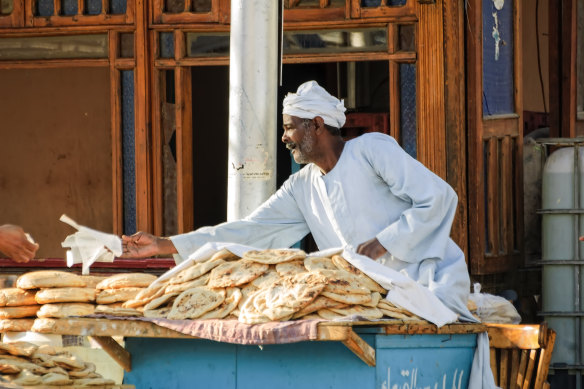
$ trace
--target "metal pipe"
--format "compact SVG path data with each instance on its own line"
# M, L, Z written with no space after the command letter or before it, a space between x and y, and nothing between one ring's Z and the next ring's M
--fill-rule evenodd
M231 7L229 115L228 177L227 220L238 220L248 215L271 195L276 190L276 168L277 110L278 44L278 2L271 0L231 0Z

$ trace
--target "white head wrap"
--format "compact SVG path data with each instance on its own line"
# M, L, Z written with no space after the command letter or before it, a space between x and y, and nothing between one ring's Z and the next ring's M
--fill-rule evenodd
M312 119L317 116L321 116L326 124L336 128L341 128L345 123L346 118L344 113L346 110L343 101L331 95L315 81L309 81L300 85L296 93L288 93L283 102L283 114L294 116L304 119Z

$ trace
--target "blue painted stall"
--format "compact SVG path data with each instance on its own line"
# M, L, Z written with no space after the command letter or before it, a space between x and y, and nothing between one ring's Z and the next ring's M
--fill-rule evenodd
M476 334L434 334L386 335L382 328L361 328L354 331L376 350L376 366L371 367L366 364L340 342L326 341L315 341L276 345L250 346L222 343L199 339L126 338L126 349L132 354L132 371L125 374L124 384L132 384L141 389L180 388L231 388L244 389L281 388L285 389L312 388L361 388L400 389L428 388L435 389L463 389L468 387L469 375L476 344Z

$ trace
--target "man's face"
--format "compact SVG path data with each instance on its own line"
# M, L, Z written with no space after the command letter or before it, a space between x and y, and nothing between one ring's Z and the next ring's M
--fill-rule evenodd
M282 140L286 145L287 149L291 151L295 161L299 164L305 164L311 162L314 149L315 135L315 129L313 121L308 119L301 119L297 117L283 114L283 126L284 132L282 136Z

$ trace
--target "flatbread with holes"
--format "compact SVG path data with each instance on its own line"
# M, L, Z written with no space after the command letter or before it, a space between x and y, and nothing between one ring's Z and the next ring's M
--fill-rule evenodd
M231 287L242 285L255 279L268 270L269 265L244 259L242 260L224 263L212 270L208 284L210 288Z
M226 297L222 304L213 310L202 315L197 319L222 319L229 315L234 309L236 309L242 297L242 294L239 288L226 288Z
M101 290L96 297L96 304L110 304L118 302L125 302L134 299L140 291L141 291L145 288L131 287L127 287L129 288L110 289Z
M225 299L225 290L216 290L206 287L196 287L182 292L175 300L167 319L178 320L195 319L207 312L212 310L222 304Z
M33 289L59 287L85 287L85 282L81 276L69 272L49 270L44 270L40 271L35 271L26 273L18 277L16 283L16 287L22 289Z
M35 298L36 292L17 288L6 288L4 289L0 289L0 307L9 306L37 305Z
M52 304L43 304L36 314L40 318L63 318L75 316L84 316L93 314L95 310L95 306L93 304L83 303L56 303Z
M277 281L267 288L265 294L261 297L265 298L265 304L266 308L262 310L258 307L257 302L254 301L254 305L258 311L269 317L272 320L281 320L286 317L290 317L296 312L304 307L314 300L325 287L327 282L326 278L317 272L306 272L291 276L284 277Z
M58 303L65 302L95 302L97 292L95 288L67 287L65 288L47 288L39 290L35 295L35 299L38 304Z
M300 310L293 315L293 319L300 318L315 312L322 309L339 308L345 307L348 305L343 303L336 301L321 295L317 297L313 301Z
M14 319L21 318L32 317L36 316L37 312L41 307L41 305L26 305L28 306L10 307L4 307L0 308L0 319Z
M303 260L296 260L292 261L281 263L275 265L276 272L282 277L290 275L294 275L299 273L306 272L307 270L304 265Z
M133 287L140 287L145 288L149 286L157 277L155 275L143 273L121 273L109 277L100 282L96 285L96 289L115 289Z
M198 262L191 266L183 270L178 274L170 279L168 283L171 285L180 284L196 279L212 270L216 267L225 263L224 259L218 258L216 259L211 259L207 261L203 262Z
M195 287L202 286L206 285L209 279L210 275L211 274L207 273L193 280L178 284L167 284L164 292L165 294L172 293L180 293L184 291Z
M280 276L275 269L268 269L267 271L257 278L252 281L251 282L252 285L259 289L262 288L270 286L273 283L281 278Z
M319 270L319 273L326 277L328 282L325 291L340 294L370 294L371 292L369 289L364 287L360 282L359 278L350 273L343 270Z
M338 270L337 268L333 263L331 258L325 257L313 256L309 256L304 259L304 264L305 268L309 271L324 270Z
M339 255L332 255L332 261L339 270L343 270L348 272L358 277L360 283L365 287L372 291L378 292L382 294L387 294L387 290L386 290L379 284L357 268L351 264Z
M267 249L263 250L251 250L245 253L242 258L245 260L249 260L260 263L267 264L275 264L287 262L297 260L302 260L306 257L306 253L304 251L296 249Z

